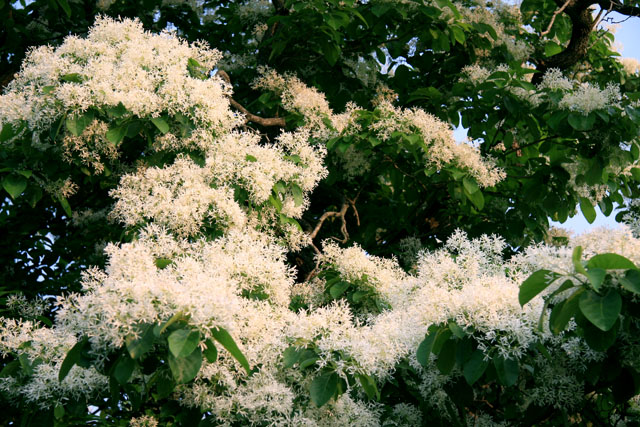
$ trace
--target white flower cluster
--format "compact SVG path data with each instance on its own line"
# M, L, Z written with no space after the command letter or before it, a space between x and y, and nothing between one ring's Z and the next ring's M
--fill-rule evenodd
M63 359L81 335L87 337L98 367L104 366L106 354L123 346L127 337L138 334L140 324L159 324L179 314L205 338L212 338L212 327L228 330L256 372L250 377L225 350L213 364L205 360L194 381L176 388L175 401L213 413L222 424L238 423L239 416L249 424L327 426L344 425L377 426L384 415L382 406L368 401L354 388L319 409L310 403L308 388L315 374L332 365L338 375L367 374L380 383L391 376L399 361L406 360L422 374L423 390L436 390L426 403L436 407L446 396L436 374L418 365L416 351L430 325L453 321L475 336L485 354L519 358L536 339L547 339L550 334L538 332L536 325L544 302L540 296L522 308L518 302L518 290L523 277L538 267L561 268L572 263L569 250L537 246L507 264L501 258L506 243L494 236L469 240L463 232L455 233L442 250L418 255L415 274L406 274L395 261L371 256L358 247L342 248L327 242L320 268L336 270L345 281L366 280L388 309L363 319L356 317L345 299L295 312L288 307L294 294L294 272L286 262L286 249L270 227L280 216L299 217L308 204L308 194L325 174L323 144L313 145L308 142L342 130L335 123L348 123L332 113L322 95L290 76L270 75L257 85L281 91L285 106L302 114L306 123L294 132L283 132L273 144L261 144L258 135L237 129L238 117L229 111L225 85L217 79L202 80L203 93L189 92L199 84L170 67L155 69L151 81L138 69L147 48L120 50L122 65L138 83L167 81L154 89L164 94L177 80L187 90L164 104L137 105L136 98L146 87L129 84L128 76L116 73L123 81L115 94L115 76L105 76L105 87L95 75L72 89L89 96L81 102L63 104L70 110L122 102L128 109L148 115L203 110L190 116L196 126L188 144L196 144L204 155L204 167L180 153L172 164L162 167L140 167L137 172L125 175L112 195L117 201L111 214L126 224L139 227L136 241L107 247L108 263L106 269L89 268L82 278L83 293L59 298L56 322L51 328L29 322L0 318L0 355L26 355L30 361L38 360L33 375L18 382L14 377L0 377L0 389L10 398L49 407L68 397L99 395L108 387L108 378L91 369L75 366L61 383L57 379ZM467 145L456 145L447 125L422 110L401 110L383 102L381 119L373 128L385 139L395 130L420 134L429 148L430 161L437 165L453 162L469 170L482 186L494 185L504 174L481 159L478 151ZM91 45L73 37L61 49L74 58L89 57L93 43L107 54L128 40L177 48L174 59L191 57L195 48L203 64L217 54L187 45L168 36L150 36L134 21L117 22L104 18L90 33ZM640 242L628 235L609 233L606 238L586 236L576 240L590 251L603 251L611 246L637 263L640 259ZM306 370L283 367L282 354L292 343L300 347L311 346L319 357L315 365ZM398 422L421 423L418 410L408 405L397 405L393 410ZM34 53L23 71L37 80L36 69L45 81L57 73L41 70L58 63L39 64ZM52 96L26 89L31 108L47 105ZM289 248L304 243L305 233L288 228ZM40 130L53 116L36 118L35 114L19 116ZM199 233L201 226L217 225L222 235L212 240ZM219 103L212 112L205 111L203 98L209 89ZM79 73L102 62L100 57L86 63L69 62ZM319 278L304 291L312 297L325 291ZM584 357L578 344L564 350L568 359ZM153 425L155 419L137 418L132 424ZM1 99L0 118L6 119L5 113L7 97ZM235 193L245 191L248 199L241 203ZM20 97L17 82L9 93ZM276 196L281 206L266 203ZM49 49L43 60L59 52ZM553 391L541 390L544 399Z
M565 94L558 105L560 108L579 112L586 115L593 111L605 108L609 106L620 106L620 102L622 98L620 91L619 85L610 83L603 90L588 83L580 83L576 89L572 92Z
M381 116L379 120L371 124L370 128L376 132L381 139L386 140L390 138L392 133L396 131L402 132L407 134L418 133L426 145L425 154L425 159L427 163L440 167L446 164L452 163L466 170L477 180L479 185L483 187L491 187L500 181L506 176L504 171L495 166L491 158L483 158L477 148L464 143L458 144L453 137L453 132L449 125L421 109L398 109L388 102L383 102L378 106Z
M156 117L165 111L171 114L181 113L189 117L199 125L225 133L240 123L241 119L229 109L228 88L219 78L201 79L191 77L188 70L190 64L197 63L202 70L211 70L222 55L201 42L190 45L169 33L154 35L144 31L140 22L135 20L116 21L110 18L99 17L86 38L69 36L59 48L39 47L29 52L20 71L0 98L0 124L27 121L29 130L42 130L64 115L82 113L92 107L117 107L120 103L131 113L139 117Z

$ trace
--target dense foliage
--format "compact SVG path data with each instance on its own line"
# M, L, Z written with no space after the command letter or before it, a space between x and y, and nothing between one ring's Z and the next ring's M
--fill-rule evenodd
M0 213L4 267L0 271L0 401L5 425L496 425L633 425L640 422L640 243L636 200L640 195L640 63L618 57L610 25L613 10L638 20L638 2L524 0L521 4L480 1L355 0L135 1L39 0L1 3L0 179L5 192ZM629 211L618 214L630 227L573 237L549 228L549 222L582 213L592 223L597 205L607 215L625 204ZM468 128L469 141L455 141L452 128Z

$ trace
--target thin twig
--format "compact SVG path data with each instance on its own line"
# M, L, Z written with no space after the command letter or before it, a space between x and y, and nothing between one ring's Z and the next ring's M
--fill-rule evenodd
M547 29L540 34L541 37L546 35L550 32L553 25L557 16L565 10L573 0L567 0L559 9L555 11L547 28Z
M266 127L271 126L286 127L286 123L284 118L275 117L273 118L263 118L258 116L251 113L244 107L239 103L233 99L234 98L229 97L230 103L232 107L244 114L247 122L252 122ZM222 79L230 85L231 85L230 77L226 72L222 70L218 70L216 74Z

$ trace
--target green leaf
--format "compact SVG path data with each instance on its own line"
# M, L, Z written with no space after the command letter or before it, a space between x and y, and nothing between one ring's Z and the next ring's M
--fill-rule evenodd
M174 331L167 338L169 349L176 358L186 357L190 354L197 348L200 341L200 335L199 330L187 328L182 328Z
M107 131L106 136L107 140L117 146L121 143L125 136L127 132L127 125L120 125L122 126L117 126Z
M455 365L456 361L456 342L453 340L447 340L442 346L439 353L437 358L436 365L440 372L445 375L449 374Z
M585 269L581 261L582 253L583 250L581 246L576 246L573 251L572 256L572 261L576 272L582 274L586 276L587 274Z
M67 16L69 19L71 16L71 9L67 0L56 0Z
M156 258L155 263L156 267L160 269L164 269L165 268L169 265L173 263L174 262L170 259L164 258Z
M125 354L123 354L119 359L117 363L114 368L113 375L117 382L123 385L127 383L132 374L134 370L136 365L135 361Z
M153 117L152 119L151 117L151 122L159 129L162 134L166 134L169 130L169 126L165 119L161 117Z
M55 407L54 408L54 416L56 419L60 419L64 417L65 411L64 407L61 403L57 403Z
M215 328L211 330L213 336L217 341L221 343L224 348L240 363L250 376L251 369L247 360L229 333L225 329L221 328Z
M59 195L58 200L68 218L71 218L73 214L71 207L67 199Z
M463 179L463 183L464 187L469 194L473 194L479 191L479 187L475 179L465 176Z
M350 287L350 283L348 282L340 281L332 286L329 290L330 295L333 299L337 299L340 298L343 293Z
M449 328L455 337L459 338L463 338L467 335L466 334L463 328L462 328L454 322L452 321L448 323L448 328Z
M295 206L299 206L302 205L303 201L303 194L301 188L296 184L292 184L291 187L291 191L294 199L295 205Z
M338 381L338 376L335 372L331 372L318 376L311 382L310 389L310 396L312 401L317 407L321 407L329 401L337 391Z
M544 45L545 56L548 57L552 56L562 51L563 49L561 46L554 42L549 42Z
M214 343L211 339L207 339L205 342L205 346L204 355L207 360L209 363L213 363L217 361L218 353L217 347L216 347Z
M620 314L622 303L622 299L617 291L611 289L602 297L593 291L586 292L580 296L579 302L579 306L582 313L589 321L603 331L608 331L614 325Z
M245 160L249 161L250 162L257 162L257 158L255 156L248 154L245 156Z
M66 128L75 136L80 136L84 130L94 119L94 114L89 111L81 115L67 116L65 123Z
M640 294L640 270L632 269L627 271L624 277L620 278L620 283L624 289L637 294Z
M613 253L597 254L588 260L587 267L591 268L612 269L637 269L636 265L626 257Z
M558 273L543 269L535 272L524 281L520 287L519 294L519 301L521 306L523 306L545 289L558 278L561 277Z
M585 288L581 288L575 292L565 300L558 303L552 310L549 320L550 330L556 335L563 331L570 320L578 313L579 307L578 302L579 304L580 295L585 292Z
M585 218L588 222L590 224L592 224L596 218L596 212L590 200L586 198L582 197L578 200L580 200L580 208Z
M2 185L3 187L9 194L14 200L22 194L27 187L27 180L24 176L17 174L9 174L3 178Z
M89 345L89 341L87 337L83 337L82 339L75 344L67 354L64 360L61 365L58 378L61 383L74 365L80 360L85 349Z
M175 357L172 352L168 352L168 363L175 381L180 384L180 383L184 384L194 379L199 372L202 362L202 356L199 346L186 357Z
M117 106L113 107L108 107L105 109L107 114L111 117L116 118L120 118L124 116L127 112L128 111L121 101Z
M16 136L19 131L15 130L11 123L7 123L3 124L2 129L0 132L0 142L5 142L12 138ZM24 128L24 125L20 127L20 130L23 126Z
M587 270L586 274L594 289L599 290L603 282L606 275L606 271L600 268L592 268Z
M283 364L285 368L291 368L297 363L301 356L302 352L295 346L290 346L284 351L283 356Z
M484 373L489 365L488 361L484 360L484 353L480 350L476 350L471 356L468 361L464 365L463 370L463 374L466 380L469 385L473 385Z
M518 379L519 375L519 362L514 359L505 359L501 356L497 356L493 358L494 367L495 367L499 382L503 385L509 387L515 385Z
M568 118L568 122L575 130L580 131L587 131L592 129L595 123L596 116L592 114L586 115L580 114L582 113L578 113L570 112Z
M126 336L125 343L131 359L138 359L152 348L155 338L153 331L153 324L142 325L140 332L137 336L133 335Z
M341 50L338 46L333 43L324 41L321 46L324 57L327 61L332 68L336 63L340 55Z
M82 83L84 79L83 76L77 73L71 73L69 74L61 75L60 80L67 82L78 83Z
M615 343L618 331L618 328L614 327L611 328L607 331L603 331L590 323L586 323L582 329L583 337L587 344L593 349L597 351L605 351ZM619 324L616 320L614 326Z
M371 376L362 374L357 374L357 377L363 389L369 398L373 400L373 399L380 400L380 393L378 389L377 385L375 381Z
M432 351L433 347L437 334L437 329L433 328L425 337L418 347L417 352L417 360L422 366L427 367L428 365L430 355Z
M483 195L481 191L477 191L473 193L469 193L466 188L466 185L465 188L465 194L467 197L473 204L478 210L482 210L484 206L484 199ZM464 179L463 182L464 184Z

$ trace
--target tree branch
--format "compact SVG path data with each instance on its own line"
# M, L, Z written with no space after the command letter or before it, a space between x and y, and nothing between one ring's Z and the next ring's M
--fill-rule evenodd
M567 0L560 8L555 11L546 30L541 33L540 35L541 37L546 35L550 32L553 25L557 16L565 10L572 0Z
M286 127L286 123L284 118L275 117L273 118L263 118L258 116L251 113L244 107L239 103L233 99L234 98L229 97L230 103L232 107L244 114L246 118L246 122L252 122L266 127L271 126ZM224 81L231 85L230 77L225 71L221 70L217 70L216 74L220 76Z

